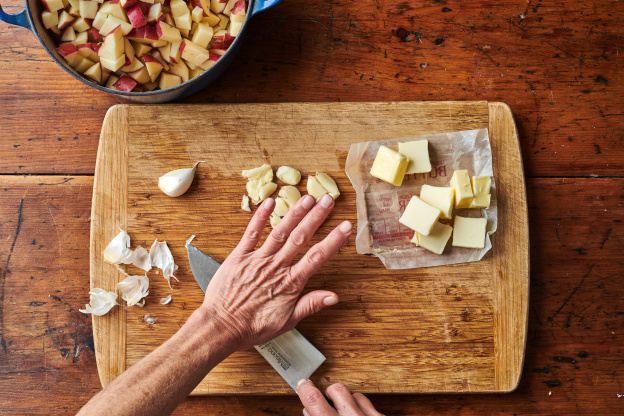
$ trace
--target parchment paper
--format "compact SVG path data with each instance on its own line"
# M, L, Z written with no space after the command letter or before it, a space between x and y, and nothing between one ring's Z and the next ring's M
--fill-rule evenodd
M357 211L358 223L356 241L357 253L377 256L388 269L400 269L417 268L478 261L491 249L490 235L496 231L497 223L497 206L495 181L493 177L491 148L487 129L481 129L353 144L350 149L345 168L348 176L357 194ZM452 247L450 239L442 255L438 255L411 243L415 232L399 223L399 219L411 197L419 194L423 184L448 187L453 171L467 169L470 176L492 176L491 204L489 209L456 209L452 214L468 217L485 217L487 221L485 249L475 249ZM397 187L373 177L369 173L379 147L383 145L398 151L398 142L428 139L432 171L428 173L413 174L405 176L402 186ZM452 224L452 220L442 220L440 222Z

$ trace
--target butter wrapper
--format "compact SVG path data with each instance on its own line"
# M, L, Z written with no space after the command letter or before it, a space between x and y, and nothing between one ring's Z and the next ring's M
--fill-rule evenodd
M497 229L497 204L495 180L493 176L491 148L487 129L472 130L351 144L345 167L346 172L356 192L357 221L356 249L359 254L372 255L378 257L388 269L408 269L479 261L492 247L490 236ZM484 209L455 209L452 216L483 217L487 219L486 242L484 249L472 249L452 246L450 239L442 255L437 255L410 242L415 232L399 223L399 219L412 196L419 195L423 184L440 187L448 187L454 170L467 170L470 176L492 176L490 208ZM406 175L401 186L397 187L371 176L370 171L378 150L383 145L398 151L398 142L428 139L430 160L432 165L432 172ZM440 222L452 224L452 220L441 219Z

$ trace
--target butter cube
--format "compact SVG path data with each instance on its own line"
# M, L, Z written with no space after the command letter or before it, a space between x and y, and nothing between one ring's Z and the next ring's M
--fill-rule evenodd
M375 177L396 186L401 186L409 161L407 157L385 146L381 146L379 149L371 169L370 174Z
M416 196L413 196L407 206L403 214L399 220L399 222L420 234L428 236L441 214L440 209L431 206L424 202Z
M436 222L428 237L415 232L412 242L436 254L442 254L453 231L452 226L438 222Z
M478 248L484 248L485 244L485 239L487 220L484 218L470 218L458 216L455 216L454 225L453 238L452 245L457 247Z
M474 197L469 207L472 208L489 208L490 204L491 197L490 193L491 187L491 178L488 176L473 176L471 182L472 180L472 189Z
M472 186L470 180L467 170L458 170L454 172L449 184L454 188L455 192L455 208L469 208L471 202L473 198Z
M421 200L430 205L441 210L441 218L450 219L452 214L455 193L453 187L436 187L424 184L421 189L420 196Z
M432 168L429 157L428 144L428 140L418 140L420 141L415 141L399 143L399 153L405 155L409 160L406 172L406 174L430 172Z

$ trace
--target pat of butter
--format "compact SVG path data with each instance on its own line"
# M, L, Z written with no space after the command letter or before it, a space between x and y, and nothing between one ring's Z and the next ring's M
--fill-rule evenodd
M453 238L452 245L457 247L478 248L482 249L485 245L485 239L487 220L484 218L470 218L458 216L455 216L454 225Z
M472 186L470 180L467 170L456 170L453 175L450 181L450 185L455 191L455 208L469 208L471 201L472 203L473 195Z
M441 214L439 209L429 205L416 196L413 196L407 206L403 214L399 220L399 222L420 234L425 235L429 235L431 231Z
M420 141L403 142L399 144L399 152L407 157L409 161L406 171L406 174L430 172L432 168L429 157L428 144L428 140L418 140Z
M491 199L490 191L491 189L491 178L488 176L472 176L472 188L474 196L469 208L489 208Z
M420 196L421 200L430 205L441 210L441 218L450 219L452 214L455 193L453 187L436 187L424 184L421 189Z
M380 146L370 172L371 175L379 179L397 186L401 186L408 164L408 158L402 154L391 149L385 146Z
M427 237L416 232L412 242L436 254L442 254L453 231L452 226L438 222L436 222L429 235Z

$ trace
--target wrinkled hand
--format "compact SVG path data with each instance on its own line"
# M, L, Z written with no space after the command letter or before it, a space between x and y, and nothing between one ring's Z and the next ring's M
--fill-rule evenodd
M324 195L316 205L313 197L307 195L302 197L274 229L261 247L255 250L275 203L273 199L266 199L255 213L241 241L215 274L207 290L202 308L206 309L226 330L231 331L236 347L241 348L260 344L294 328L300 320L338 302L338 297L334 292L317 290L300 297L307 280L317 271L344 245L352 231L351 222L345 221L334 229L324 240L310 248L300 261L293 264L294 258L307 244L335 205L330 195Z
M335 407L332 407L320 391L310 380L301 380L297 388L297 393L304 406L303 415L306 416L384 416L378 412L369 400L363 394L359 393L351 394L347 387L341 383L337 383L329 386L326 390L326 394L332 401Z

